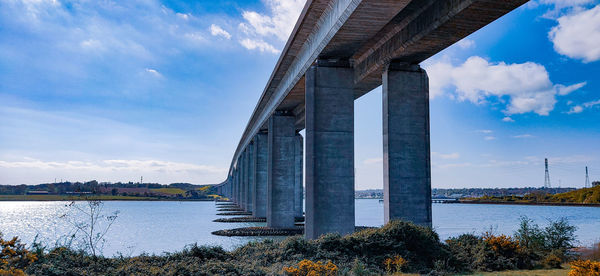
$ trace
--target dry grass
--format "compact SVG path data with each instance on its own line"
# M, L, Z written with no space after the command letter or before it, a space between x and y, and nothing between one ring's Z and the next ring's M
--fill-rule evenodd
M497 272L484 272L486 273L479 272L470 275L485 276L525 276L565 276L569 274L570 269L569 265L563 265L563 269L550 269L528 270L516 270Z

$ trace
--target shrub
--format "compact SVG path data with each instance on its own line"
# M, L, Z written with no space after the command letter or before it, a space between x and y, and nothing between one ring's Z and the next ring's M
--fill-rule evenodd
M386 266L386 271L391 274L391 273L398 272L402 272L403 268L407 265L408 262L403 258L397 255L392 258L387 258L384 262L385 268Z
M23 271L27 266L37 260L37 256L25 249L25 245L21 243L19 239L16 236L9 240L4 240L0 232L0 275L25 275Z
M287 275L300 276L321 276L319 275L327 276L331 276L336 275L338 270L337 266L330 261L327 261L327 263L323 264L322 261L314 262L306 259L299 262L296 267L285 267L284 271Z
M577 260L570 263L571 267L571 270L568 275L571 276L600 276L600 262L593 261L589 260Z

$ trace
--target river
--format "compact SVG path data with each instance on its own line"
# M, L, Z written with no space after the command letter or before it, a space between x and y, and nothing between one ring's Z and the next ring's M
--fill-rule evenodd
M217 218L215 202L155 201L106 201L104 205L104 213L119 211L118 217L105 236L106 241L103 251L104 255L111 256L120 253L128 256L143 253L157 254L181 250L185 245L196 243L203 245L220 245L227 249L232 249L251 240L258 239L250 237L224 237L211 235L212 231L229 228L262 225L257 223L216 223L211 221ZM471 204L433 204L433 226L442 239L465 233L481 233L492 228L494 233L511 234L517 229L520 216L526 216L543 226L549 221L563 217L577 227L576 235L579 245L589 245L600 240L600 208L596 207L500 205ZM51 246L65 241L74 228L70 221L81 221L81 217L70 207L66 206L67 202L7 202L0 202L0 231L6 237L19 236L22 241L29 244L37 237L38 241ZM383 224L383 204L376 199L356 199L356 225L369 226L379 226Z

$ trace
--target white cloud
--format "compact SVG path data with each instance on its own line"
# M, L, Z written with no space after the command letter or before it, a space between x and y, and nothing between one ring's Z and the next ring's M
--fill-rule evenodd
M189 21L190 16L189 14L177 13L176 12L176 16L177 16L182 19L187 21L188 19Z
M548 34L550 39L554 45L554 49L559 53L574 59L580 59L585 63L596 61L600 59L600 27L600 4L589 10L579 9L569 14L561 16L557 19L558 25L552 28Z
M504 122L515 122L515 120L510 117L506 116L508 117L505 117L501 120Z
M570 114L581 113L583 111L583 107L578 105L576 106L574 106L566 113Z
M431 152L431 155L435 157L438 157L442 159L456 159L460 158L460 154L455 152L455 153L444 154L436 152Z
M484 140L488 141L493 140L494 140L497 138L493 136L487 136L483 138L485 139Z
M575 84L568 86L566 86L559 84L555 86L557 88L558 94L562 96L570 94L572 92L581 88L587 84L587 82L583 82Z
M478 130L475 132L487 134L494 133L492 132L494 131L485 129L483 130Z
M516 138L523 139L526 138L532 138L536 137L530 134L523 134L521 135L516 135L511 137Z
M145 71L149 74L153 76L158 78L162 78L162 74L157 71L157 70L149 68L146 68Z
M475 46L475 42L474 41L470 39L465 38L456 43L458 46L463 49L467 49L471 48Z
M383 159L381 158L368 158L363 161L363 164L368 165L382 163Z
M576 105L571 108L567 113L570 114L581 113L585 109L591 108L595 106L600 105L600 99L598 100L592 101L584 103L580 105Z
M240 41L240 44L247 49L251 50L255 50L256 49L262 52L267 52L275 54L278 54L280 51L270 44L262 40L255 40L246 38Z
M261 37L273 36L282 41L286 41L290 34L306 1L307 0L266 0L266 5L271 15L261 14L254 11L244 11L242 15L246 22L240 24L240 29L248 33L256 34Z
M212 24L209 29L210 29L211 35L216 36L220 36L227 39L231 39L231 34L223 29L219 26L214 24Z
M445 88L454 87L456 97L462 101L467 100L477 104L483 103L492 98L498 98L502 103L506 98L508 102L504 111L506 115L534 112L540 115L548 115L554 108L556 101L556 96L569 93L585 85L585 83L580 83L569 86L559 84L555 85L550 81L549 75L544 66L531 62L527 62L519 64L491 63L479 56L469 57L462 65L454 66L448 63L442 62L432 64L426 68L429 74L431 95L442 95Z

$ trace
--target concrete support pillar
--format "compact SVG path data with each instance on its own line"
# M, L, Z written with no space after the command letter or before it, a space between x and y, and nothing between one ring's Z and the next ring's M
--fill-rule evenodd
M244 150L241 155L241 159L242 161L240 169L241 169L241 196L240 200L242 209L246 210L247 206L247 200L248 184L247 180L248 170L247 162L248 160L247 156L247 152L248 151Z
M237 177L237 190L236 197L237 201L236 202L238 206L241 206L241 184L241 158L238 158L238 165L236 169Z
M254 147L251 142L246 149L247 167L247 187L246 202L246 206L245 210L248 212L253 212L253 200L254 186L253 188L254 183L255 171L254 156L253 151L254 153Z
M306 129L306 212L305 235L307 239L314 239L325 233L332 233L347 234L353 232L355 227L354 184L354 118L353 71L346 67L326 67L314 64L306 73L305 77L306 83L306 113L305 117Z
M254 217L266 217L267 207L267 188L268 182L267 178L268 148L268 135L265 133L259 133L253 138L254 152L253 162L255 167L254 172L255 172L253 186L254 186L253 201L253 207L252 212Z
M295 217L303 217L303 169L303 138L298 132L294 139L294 165L295 169L294 188L294 209Z
M233 180L233 184L232 195L233 202L237 204L237 196L238 188L237 183L238 185L237 172L237 167L234 167L232 175Z
M429 102L428 79L426 72L417 65L391 64L383 74L383 152L384 182L384 223L396 219L410 221L416 224L431 227L432 220L431 201L430 137L429 120Z
M294 155L295 117L274 114L269 118L268 149L268 177L267 210L267 226L274 228L294 228Z

